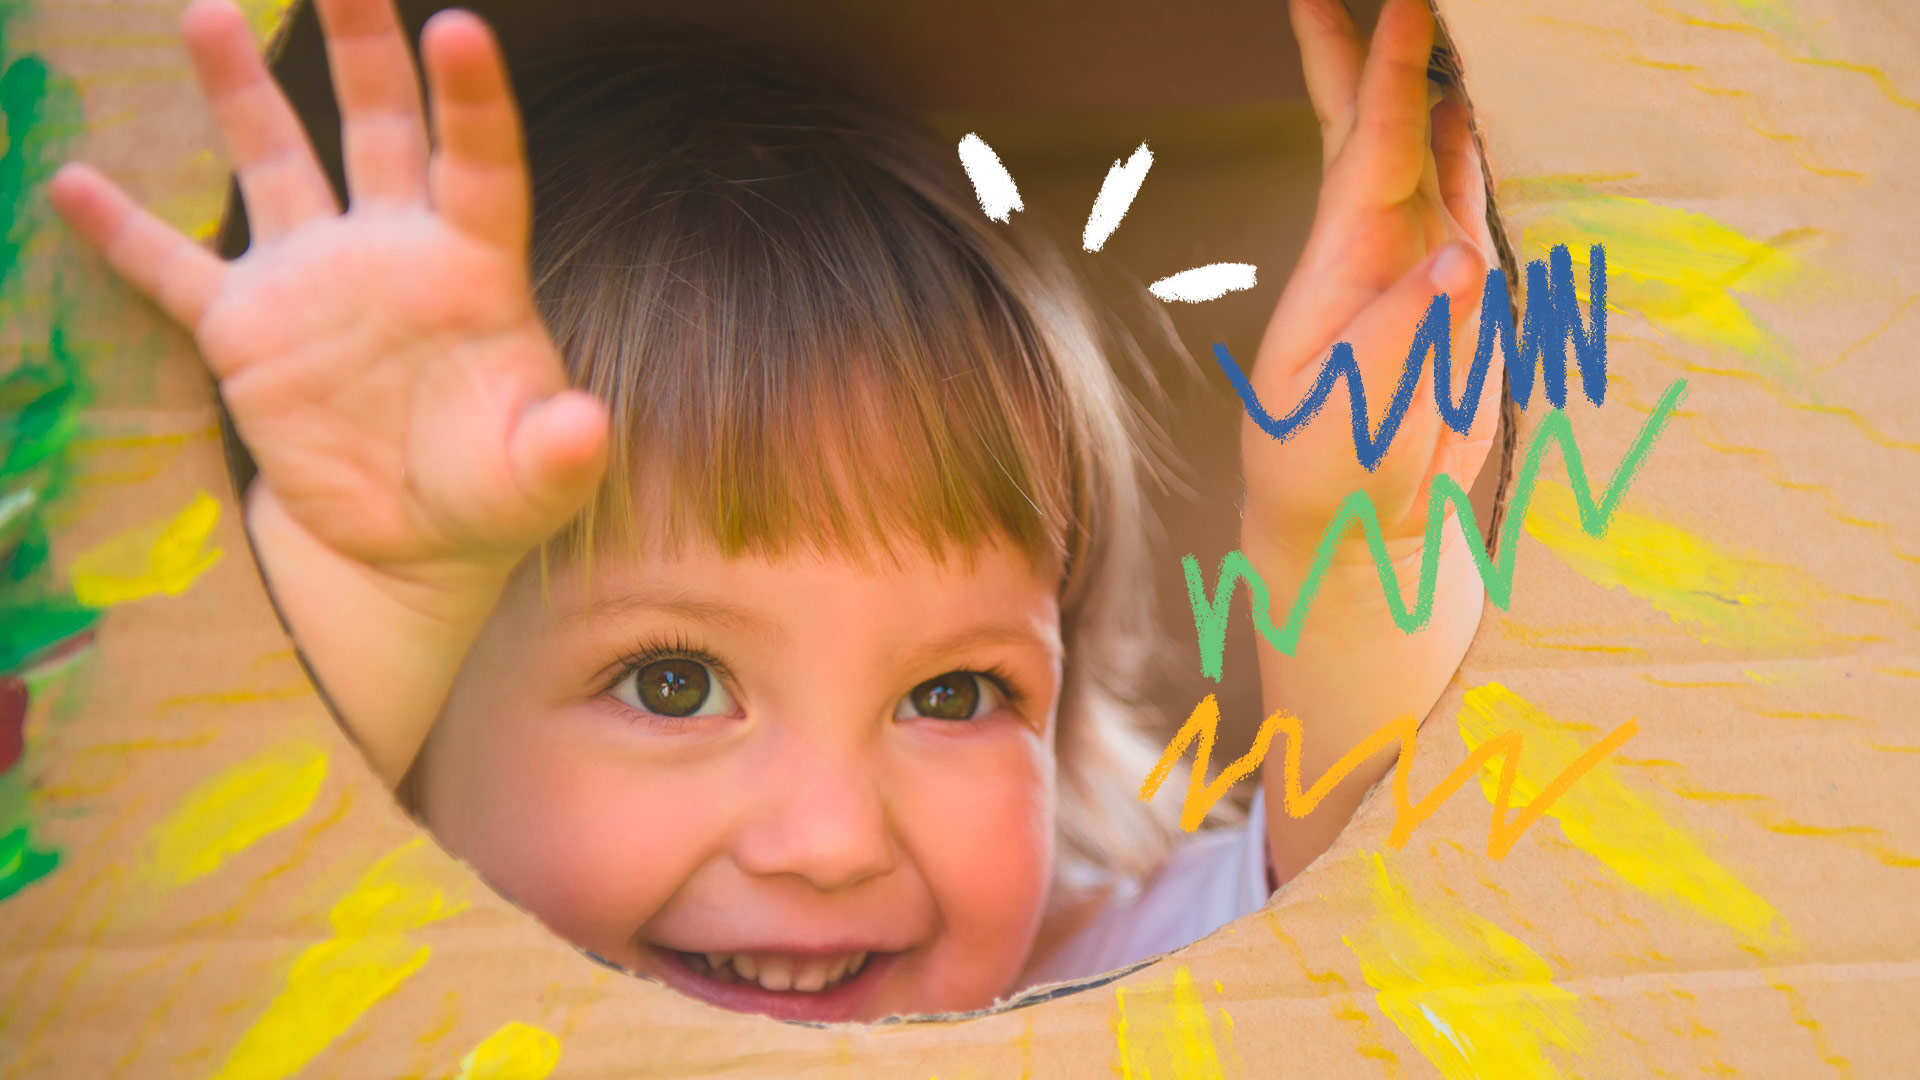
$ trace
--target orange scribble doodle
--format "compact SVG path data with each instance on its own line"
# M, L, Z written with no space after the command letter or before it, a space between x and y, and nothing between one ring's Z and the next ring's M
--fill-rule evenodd
M1284 809L1296 819L1310 814L1336 785L1367 759L1393 743L1400 747L1393 774L1395 821L1387 842L1396 849L1404 846L1414 829L1495 757L1503 758L1489 829L1487 853L1491 859L1503 860L1514 844L1574 782L1639 731L1637 718L1626 721L1569 764L1530 803L1509 814L1509 805L1525 741L1519 729L1509 729L1481 743L1416 805L1411 796L1411 767L1419 726L1413 713L1406 713L1388 722L1350 750L1305 792L1300 786L1301 722L1297 717L1278 711L1264 720L1249 751L1227 767L1212 782L1205 781L1220 717L1216 697L1210 694L1198 704L1141 786L1139 801L1150 800L1189 745L1199 740L1181 816L1182 829L1195 830L1215 803L1239 780L1261 765L1276 733L1287 736L1284 764Z

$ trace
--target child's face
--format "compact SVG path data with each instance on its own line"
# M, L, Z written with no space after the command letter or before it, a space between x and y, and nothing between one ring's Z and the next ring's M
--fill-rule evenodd
M943 563L912 550L870 568L836 558L724 559L711 547L669 555L597 556L589 569L557 568L544 601L536 572L518 575L469 658L424 753L419 810L447 845L514 900L582 947L721 1007L794 1018L838 1021L982 1007L1011 990L1039 928L1051 870L1054 817L1053 729L1063 664L1055 583L1006 546ZM865 965L817 989L862 952Z

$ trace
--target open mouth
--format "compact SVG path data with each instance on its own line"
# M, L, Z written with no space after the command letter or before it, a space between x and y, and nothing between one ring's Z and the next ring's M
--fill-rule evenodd
M763 1014L777 1018L828 1022L849 1021L861 1017L861 1009L882 976L903 954L898 952L852 951L823 954L761 952L701 953L651 945L647 948L661 961L659 973L671 987L692 997L729 1010Z

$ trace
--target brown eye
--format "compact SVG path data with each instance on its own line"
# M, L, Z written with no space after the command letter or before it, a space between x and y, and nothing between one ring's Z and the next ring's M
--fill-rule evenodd
M680 718L703 714L725 712L731 710L731 701L706 664L686 657L670 657L652 661L637 668L614 688L613 697L638 710L665 717Z
M913 688L901 701L896 709L896 719L919 718L959 721L972 719L989 712L1000 704L1000 696L992 685L974 672L950 672L926 681Z

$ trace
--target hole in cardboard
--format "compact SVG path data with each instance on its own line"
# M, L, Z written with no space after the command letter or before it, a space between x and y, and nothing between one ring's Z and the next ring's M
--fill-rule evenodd
M842 791L816 791L820 798L843 801L832 811L878 822L874 837L831 843L804 834L805 822L759 821L711 793L754 789L723 763L721 722L700 733L699 716L726 718L742 711L735 699L761 693L774 674L748 673L756 686L728 685L742 676L708 637L749 643L757 630L783 647L753 646L770 659L800 637L845 621L819 614L822 598L899 593L904 601L937 603L941 592L974 590L986 606L1021 597L1016 567L987 560L986 577L939 577L952 569L906 556L910 573L872 579L864 595L817 568L767 611L740 610L651 582L654 612L625 620L592 641L597 650L624 634L625 644L588 670L543 664L565 622L573 629L598 617L582 606L570 621L551 614L575 591L621 581L621 563L596 555L591 574L567 558L525 564L489 626L505 627L517 612L543 631L482 633L483 659L469 658L449 709L471 708L473 730L505 724L508 705L532 699L499 674L526 660L526 680L614 690L629 705L651 691L656 702L694 701L681 748L637 751L615 739L548 738L541 744L448 736L463 721L443 715L398 792L452 852L473 865L508 897L598 959L647 975L719 1006L802 1020L874 1019L892 1012L965 1014L1007 993L1010 970L1022 1005L1102 984L1149 958L1192 940L1118 943L1120 892L1055 872L1034 855L1003 879L981 871L1014 850L1036 852L1044 846L1013 840L999 850L981 850L982 828L956 828L939 814L903 826L974 847L967 859L925 851L884 834L903 825ZM591 138L592 116L541 92L542 83L580 88L583 71L615 72L602 61L554 64L553 57L584 57L611 42L652 34L702 41L702 32L718 31L782 62L799 57L799 66L864 96L918 114L951 164L952 147L967 131L983 134L1018 182L1026 207L1009 227L981 226L981 237L1038 220L1090 284L1103 320L1099 332L1115 357L1137 341L1149 363L1121 373L1129 393L1147 402L1172 457L1171 480L1147 488L1153 521L1151 572L1158 605L1151 614L1176 643L1189 618L1178 561L1185 552L1216 555L1237 546L1240 477L1237 462L1240 407L1216 371L1201 372L1191 359L1222 339L1250 355L1310 223L1319 177L1319 143L1294 63L1272 64L1272 56L1293 56L1282 5L1233 4L1203 20L1170 17L1144 2L1044 16L1010 3L958 12L877 12L851 2L798 14L786 6L748 2L708 5L661 3L638 13L622 5L586 3L563 9L501 1L476 7L498 30L512 58L517 88L530 105L539 229L563 221L570 249L591 253L570 271L569 288L601 287L601 299L618 293L605 282L607 247L593 247L595 231L618 226L636 244L649 235L618 216L645 203L606 198L606 163L621 161L617 148ZM1196 678L1189 649L1175 645L1131 658L1129 675L1142 677L1134 695L1164 720L1108 778L1121 787L1096 795L1078 792L1075 808L1125 806L1135 828L1165 828L1186 788L1180 776L1165 785L1150 818L1131 797L1147 765L1198 696L1217 690L1224 720L1214 755L1215 770L1248 749L1261 714L1251 634L1235 631L1225 663L1232 675L1219 687ZM280 42L273 69L291 93L338 188L344 191L337 117L313 12L299 11ZM1006 663L960 664L951 672L927 671L899 687L920 721L949 701L986 699L1013 705L1036 682L1047 695L1061 688L1018 646ZM1235 866L1265 895L1266 841L1244 822L1253 784L1247 781L1215 814L1215 828L1197 837L1171 832L1185 865ZM1207 304L1175 308L1171 325L1158 325L1156 309L1141 303L1138 281L1204 262L1232 259L1260 265L1260 286ZM1111 163L1145 140L1157 154L1152 173L1100 257L1079 257L1080 223ZM796 159L782 142L760 135L750 151L771 164L765 176L725 175L704 194L710 205L776 203L781 181ZM942 760L948 777L1013 761L1019 735L1011 730L944 744L930 740L906 752ZM1513 448L1513 416L1503 414L1500 438L1472 492L1487 537L1497 534ZM1024 960L988 944L1038 887L1051 886L1052 903ZM663 159L682 149L698 164L691 173L660 172L647 179L654 207L688 198L689 178L739 162L697 159L698 150L655 132L655 149ZM900 274L901 261L937 278L957 265L938 261L914 264L911 240L878 231L867 238L875 245L894 243L889 262L815 262L858 279L862 273ZM992 991L893 1004L871 997L882 988L926 977L942 963L960 984ZM819 888L882 881L892 873L901 887L867 891L874 900L836 910L819 904ZM463 787L452 779L471 766L479 776L508 764L534 778L507 800L487 781ZM682 298L701 298L717 263L700 244L684 244L669 253L695 269ZM1049 837L1060 866L1069 850L1081 856L1125 845L1092 829ZM1003 823L999 838L1022 835L1009 797L985 812L955 783L952 806ZM564 168L549 168L539 155L567 147L537 128L572 124L570 137L593 149ZM818 237L804 229L732 240L727 257L782 249L780 245ZM571 309L562 348L611 341L587 313ZM558 722L613 727L606 706L574 705L548 716L549 733ZM865 478L842 457L825 456L824 487L844 495ZM832 202L832 190L795 188L827 202L776 207L780 216L843 211L860 200ZM818 295L811 282L782 281L756 266L747 276L788 296ZM766 572L728 578L723 571L715 579L763 597L779 595ZM227 442L237 484L246 486L254 468L231 428ZM246 222L235 212L221 238L230 257L247 248ZM752 327L762 347L787 347L785 326ZM605 211L598 220L566 213L569 202L599 198ZM725 857L678 837L728 835ZM977 274L994 274L989 243L986 269L939 279L978 289ZM1492 210L1488 213L1510 280L1514 280L1512 257ZM652 793L638 803L619 790L645 774ZM424 5L403 6L412 38L429 12ZM732 311L757 311L769 325L785 316L777 309L735 304ZM898 875L899 867L923 856L939 868ZM536 234L536 251L558 261L560 248ZM1433 73L1457 86L1443 49ZM794 683L794 672L769 659L764 669ZM786 761L787 779L802 782L807 768ZM562 291L543 294L549 324ZM945 317L963 320L980 312L960 304ZM711 561L684 563L689 575L715 569ZM794 693L782 701L798 711L812 699ZM670 127L685 120L667 108L658 121ZM1055 980L1073 980L1063 990L1030 990ZM856 328L829 340L866 342ZM1193 939L1220 931L1217 921L1193 931ZM911 592L934 578L945 584L922 595ZM661 610L699 630L673 629ZM770 219L747 213L743 219L764 230ZM1170 344L1155 348L1154 335L1171 330ZM680 781L661 783L670 767L679 769ZM940 772L904 773L921 783ZM607 680L609 666L634 679ZM688 276L677 269L666 275L687 286ZM978 294L982 305L1000 295L989 289ZM738 440L742 430L710 428ZM899 324L910 331L920 324L907 317ZM883 204L877 218L901 210ZM874 621L867 640L883 632ZM728 527L753 529L726 517ZM827 670L824 681L847 677ZM779 626L782 611L795 619ZM1277 205L1286 212L1258 214Z

